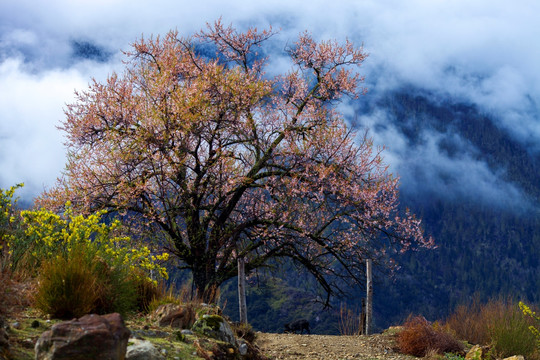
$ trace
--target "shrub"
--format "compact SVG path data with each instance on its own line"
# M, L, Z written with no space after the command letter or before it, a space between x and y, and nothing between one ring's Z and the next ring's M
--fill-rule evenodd
M66 319L77 317L77 318L89 313L93 310L99 297L98 284L98 277L94 270L92 265L81 252L75 250L70 258L61 256L43 264L35 301L35 307L55 318Z
M446 325L452 330L459 339L465 340L472 344L488 345L491 341L487 327L486 319L482 318L488 314L482 310L483 306L478 297L474 297L470 303L458 305L454 312L446 321Z
M518 305L511 299L504 299L492 299L487 304L482 304L476 299L469 305L461 305L457 309L449 318L446 323L455 333L458 338L465 340L471 343L483 345L491 345L495 356L500 357L506 357L514 355L522 355L529 359L536 359L540 358L535 348L535 341L534 334L530 332L529 328L531 325L530 319L526 318L519 309Z
M177 305L184 304L190 302L190 300L186 295L188 287L189 286L185 285L178 291L173 283L168 288L164 283L160 283L158 287L159 296L156 297L151 300L148 307L148 312L152 313L161 305L172 303Z
M237 337L243 339L249 343L253 343L256 339L257 335L250 324L246 323L238 322L236 322L231 324L234 331Z
M528 359L539 359L538 354L535 354L536 347L534 335L529 331L530 322L523 314L515 302L508 301L506 302L500 301L495 304L496 306L492 313L489 323L489 331L496 357L497 356L503 358L515 355L522 355Z
M363 330L362 314L347 307L347 305L342 303L340 307L340 313L338 327L339 325L339 333L342 335L358 335L362 334Z
M136 290L136 310L140 312L146 313L150 312L152 301L159 301L164 295L162 291L158 285L147 277L145 275L142 271L137 271L132 274L131 280Z
M68 256L72 247L81 244L94 247L98 255L110 263L117 262L128 264L132 271L154 271L167 279L166 269L157 263L168 260L168 253L153 255L146 246L136 247L130 238L121 234L122 226L118 220L108 222L101 219L106 211L99 211L87 216L74 214L71 205L67 202L65 211L62 216L43 209L28 211L22 211L21 214L27 238L31 239L32 249L25 251L32 256L37 266L43 261L58 255Z
M437 330L424 318L420 316L416 316L408 319L404 325L404 329L399 333L397 341L400 352L418 357L423 357L430 353L435 352L439 354L450 353L456 353L460 354L464 351L463 346L450 334L441 330Z
M23 186L23 184L19 184L6 190L0 188L0 272L12 272L15 270L17 263L29 248L27 246L15 247L11 246L14 239L21 238L24 233L22 229L17 204L18 198L14 198L15 191Z
M149 312L153 312L161 305L167 304L171 303L180 305L181 304L189 306L193 308L200 308L203 303L202 299L194 295L192 289L192 282L187 282L182 285L180 289L177 289L173 283L168 287L162 282L158 288L159 295L150 301L149 308Z
M83 315L88 312L105 313L114 311L124 314L133 310L139 293L140 308L146 308L155 292L152 280L146 276L150 271L154 271L166 279L167 273L159 263L168 259L167 253L153 255L147 247L134 247L130 238L122 235L122 228L119 220L107 221L103 219L104 212L100 211L87 216L76 215L68 202L64 214L59 215L43 209L21 212L20 221L24 230L24 236L18 237L10 236L8 244L11 250L24 249L24 266L32 271L31 275L39 277L40 281L36 303L39 308L55 317L66 318ZM40 275L36 269L42 269Z
M97 288L99 295L94 312L100 314L105 314L113 312L117 312L123 315L136 310L137 294L135 284L128 265L117 262L110 262L103 258L95 255L94 262L99 282Z
M76 246L71 249L69 256L60 255L43 264L41 270L37 292L35 298L35 307L55 318L66 319L82 316L89 313L103 314L113 312L124 314L134 310L136 299L135 289L126 267L116 266L111 266L96 254L95 250L87 246Z
M533 311L526 305L522 302L521 303L520 301L519 306L524 315L530 318L535 325L531 325L530 324L529 329L531 332L535 337L537 341L537 346L539 351L540 349L540 317L537 313Z

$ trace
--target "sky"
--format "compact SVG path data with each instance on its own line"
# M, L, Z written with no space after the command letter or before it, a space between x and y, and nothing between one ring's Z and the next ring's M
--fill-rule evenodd
M280 29L275 41L278 51L295 40L299 33L307 30L320 39L350 40L363 46L369 56L360 71L366 77L367 97L375 98L388 91L405 86L414 86L434 93L475 104L481 111L496 115L497 125L535 153L540 153L540 22L540 2L536 0L398 0L300 1L294 0L261 2L257 1L110 0L0 0L0 189L23 182L26 188L18 194L28 200L53 184L64 168L65 152L62 133L56 128L64 117L63 108L74 100L74 90L85 90L92 78L103 82L112 71L122 72L123 50L129 50L130 44L142 36L161 35L174 28L184 35L192 34L220 17L240 29L251 27ZM377 144L386 146L385 157L392 170L401 173L405 184L416 186L409 169L411 164L437 170L455 174L461 186L451 191L473 193L476 197L520 199L521 190L503 181L504 168L493 170L473 156L466 142L462 141L464 155L456 159L441 153L437 146L441 134L424 132L424 146L412 149L392 124L384 108L367 114L358 114L349 102L340 106L344 115L368 127ZM285 72L276 61L272 70Z

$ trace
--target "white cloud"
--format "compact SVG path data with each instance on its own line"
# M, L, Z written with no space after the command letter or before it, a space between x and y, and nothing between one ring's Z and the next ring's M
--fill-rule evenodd
M224 1L213 0L201 2L158 0L152 2L140 0L52 0L38 6L34 0L5 0L0 2L0 144L1 188L18 181L31 183L33 192L38 192L58 175L64 163L61 135L54 127L63 118L62 107L73 99L73 90L85 88L92 75L101 80L114 69L120 70L121 50L125 50L142 35L159 35L176 28L183 34L190 34L221 16L226 23L232 22L240 27L250 25L266 27L270 24L282 30L276 40L281 42L280 49L295 39L300 31L309 30L317 37L343 39L347 37L358 43L363 43L370 56L362 67L373 94L408 84L475 102L481 109L498 114L502 125L527 144L540 143L540 126L538 120L540 92L540 48L536 46L540 33L537 17L540 12L540 2L533 0L518 0L511 2L499 0L420 0L402 1L398 0L324 1L277 0L264 2ZM70 42L74 40L84 40L100 46L113 54L108 63L79 62L71 58ZM392 145L406 146L396 131L387 126L386 134ZM393 166L399 162L399 158L391 153L386 156ZM271 70L281 69L285 61L273 61Z
M20 193L33 195L42 191L44 187L52 185L63 169L65 162L65 154L61 132L56 129L63 117L63 108L66 102L71 102L74 98L74 89L84 89L88 83L88 74L83 74L74 68L67 71L50 70L36 74L27 73L20 59L9 59L0 64L0 162L2 170L0 174L0 186L4 188L21 182L25 182L25 189Z

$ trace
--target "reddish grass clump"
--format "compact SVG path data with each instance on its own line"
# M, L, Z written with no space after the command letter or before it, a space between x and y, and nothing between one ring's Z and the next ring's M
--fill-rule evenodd
M21 311L30 306L33 294L35 290L35 282L30 279L25 279L13 274L7 270L0 270L0 317L8 317Z
M439 354L452 353L463 354L464 350L463 345L458 342L451 334L443 331L437 330L422 316L416 316L408 319L404 325L404 330L398 335L398 345L400 352L418 357L423 357L430 353L435 352Z

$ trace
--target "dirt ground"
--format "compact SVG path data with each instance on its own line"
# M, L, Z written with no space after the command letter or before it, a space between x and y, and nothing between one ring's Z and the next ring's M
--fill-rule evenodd
M320 335L277 334L265 333L258 333L258 335L256 343L263 352L272 359L283 359L298 360L302 359L323 360L367 359L406 360L412 360L417 358L411 356L400 354L394 351L395 343L395 335L387 334L379 334L367 336L342 336Z

